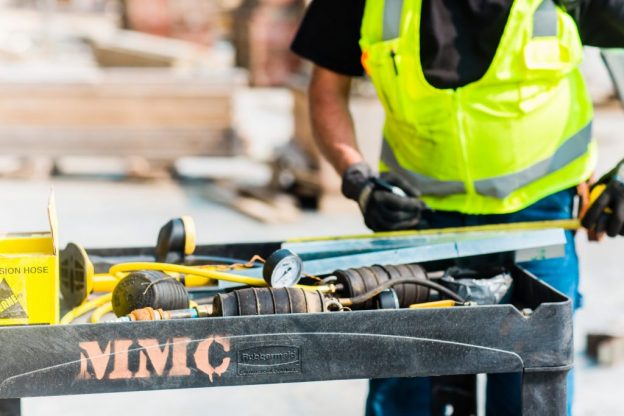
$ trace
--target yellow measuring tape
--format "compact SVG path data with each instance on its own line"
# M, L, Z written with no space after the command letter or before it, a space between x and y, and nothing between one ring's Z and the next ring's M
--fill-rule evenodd
M435 236L449 234L483 232L499 232L530 231L552 229L577 230L582 228L580 219L566 219L562 220L555 220L511 223L473 226L445 228L441 229L413 230L390 232L383 232L343 236L331 236L293 239L286 241L289 243L298 243L365 239L386 238L416 237L423 236ZM589 198L589 202L588 206L591 206L606 189L606 185L601 184L593 187ZM603 211L607 214L613 213L609 207Z
M286 241L289 243L298 243L349 240L384 238L415 237L424 236L433 236L463 233L486 232L532 231L550 229L578 230L581 226L579 219L567 219L565 220L558 220L525 222L472 226L422 230L413 230L390 232L383 232L342 236L331 236L294 239Z

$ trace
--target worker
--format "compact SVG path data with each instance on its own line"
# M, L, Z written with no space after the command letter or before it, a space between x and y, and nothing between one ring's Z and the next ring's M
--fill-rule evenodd
M592 177L597 156L592 134L592 104L579 68L583 55L583 44L601 47L624 47L624 0L312 0L293 43L292 51L314 63L309 93L311 117L318 146L342 177L342 193L359 204L366 226L375 231L449 227L573 218L576 189ZM378 176L365 162L358 148L349 106L351 79L365 74L372 80L386 114ZM367 416L432 415L432 380L428 378L371 380L366 409ZM590 209L582 224L595 232L613 236L624 234L624 161L601 179L607 189ZM526 263L524 267L571 298L575 309L581 305L578 289L579 268L573 233L569 230L564 258ZM486 413L497 416L521 414L521 374L488 375ZM568 388L568 413L571 408L572 384L570 376Z

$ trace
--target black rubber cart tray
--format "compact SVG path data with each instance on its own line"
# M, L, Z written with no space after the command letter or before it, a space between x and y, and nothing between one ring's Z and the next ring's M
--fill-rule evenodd
M477 239L468 251L460 252L462 236L457 238L451 253L423 257L425 267L438 268L459 263L474 265L506 265L512 273L514 287L511 304L452 308L388 310L309 314L194 319L169 321L12 327L0 327L0 356L5 357L0 368L0 398L7 399L40 396L299 382L324 380L523 372L523 415L564 415L566 411L566 374L573 365L572 304L565 296L538 280L516 264L520 261L551 256L561 252L565 239L562 230L544 232L517 233L518 239L500 235ZM248 258L255 254L267 256L283 243L199 245L196 254ZM153 257L153 248L88 249L98 269L104 267L97 258ZM19 414L19 401L3 400L3 405ZM519 241L516 248L508 241Z

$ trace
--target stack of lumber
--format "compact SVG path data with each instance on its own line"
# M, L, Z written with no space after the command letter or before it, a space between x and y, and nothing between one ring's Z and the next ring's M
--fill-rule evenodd
M33 157L88 156L137 156L150 160L173 163L178 157L200 155L232 155L238 152L239 144L232 130L232 97L235 90L246 83L246 75L238 70L211 71L182 75L168 69L116 69L96 70L92 69L81 74L73 73L68 76L5 71L0 71L0 147L5 155Z

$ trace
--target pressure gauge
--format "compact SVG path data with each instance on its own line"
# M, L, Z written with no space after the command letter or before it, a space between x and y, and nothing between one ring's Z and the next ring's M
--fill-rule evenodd
M268 285L272 287L292 287L298 283L302 275L303 263L301 259L298 255L287 249L281 249L274 252L266 261L263 268L263 276Z

